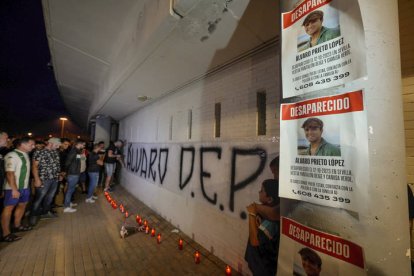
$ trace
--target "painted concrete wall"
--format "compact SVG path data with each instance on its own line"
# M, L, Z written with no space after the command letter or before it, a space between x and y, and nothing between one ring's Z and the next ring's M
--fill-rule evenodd
M122 120L120 124L120 138L127 140L126 154L128 154L128 145L131 145L128 169L124 169L122 176L122 183L129 191L158 213L217 256L245 273L249 273L244 260L244 252L248 234L247 220L242 218L245 206L252 201L258 201L258 193L262 180L272 177L268 165L278 152L279 142L279 80L277 47L274 45L267 49L186 87L155 102ZM256 92L266 92L266 135L257 136ZM163 158L161 163L164 168L158 172L158 161L154 161L154 171L159 174L154 178L148 175L151 148L160 156L160 148L169 150L168 163L165 167ZM217 102L221 102L221 138L214 138L214 107ZM191 152L185 151L181 158L183 148L193 148L195 153L193 173L185 187L181 188L190 174L192 161ZM135 164L142 154L142 149L146 152L147 163L145 172ZM203 163L203 171L211 174L200 179L200 163ZM189 109L192 113L191 138L189 140ZM231 189L237 189L233 193L233 210L230 209ZM159 177L166 169L166 173L162 185ZM201 152L205 149L203 161L200 160ZM256 173L252 180L244 181ZM218 199L214 203L214 194ZM200 187L204 187L205 195Z
M109 145L110 139L111 119L109 116L101 116L98 118L96 118L95 133L95 138L94 142L104 141L105 145Z

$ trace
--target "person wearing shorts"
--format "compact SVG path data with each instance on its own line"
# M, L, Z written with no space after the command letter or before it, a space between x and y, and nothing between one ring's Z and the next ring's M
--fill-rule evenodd
M16 149L5 156L5 165L6 177L4 189L4 208L1 217L1 222L3 233L3 241L12 242L21 239L21 237L16 235L10 231L10 222L12 213L14 210L14 232L23 231L27 231L32 229L31 227L22 225L21 221L25 211L26 205L29 200L30 194L29 182L30 170L30 161L28 153L33 150L35 143L34 139L30 137L24 137L16 141Z
M104 164L106 176L105 183L105 187L104 191L110 191L110 185L112 178L113 174L115 173L116 165L118 161L122 164L123 164L122 154L121 153L121 149L123 145L122 141L119 140L114 143L110 145L106 151L104 160Z

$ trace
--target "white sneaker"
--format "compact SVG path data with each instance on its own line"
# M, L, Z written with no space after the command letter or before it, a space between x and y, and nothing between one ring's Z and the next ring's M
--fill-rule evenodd
M96 196L92 195L92 199L95 200L99 199L98 198L98 196Z
M72 207L70 208L75 207L79 205L76 203L70 203L70 207Z
M88 198L84 201L87 203L95 203L95 200L91 197L92 198Z
M77 210L70 207L65 207L67 208L64 208L63 212L66 213L72 213L77 211Z

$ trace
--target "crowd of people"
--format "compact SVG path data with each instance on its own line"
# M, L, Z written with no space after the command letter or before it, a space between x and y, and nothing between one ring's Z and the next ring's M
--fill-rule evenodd
M21 236L16 233L33 229L41 219L58 218L56 208L63 207L63 213L72 213L77 211L74 197L74 193L77 187L86 195L85 203L93 204L98 198L95 191L100 182L104 191L111 191L111 184L116 168L117 162L124 166L122 151L123 141L117 141L110 144L106 149L103 141L87 146L86 140L78 139L73 141L63 138L50 138L46 141L37 141L31 137L24 137L16 139L9 139L7 132L0 132L0 182L2 186L0 198L1 218L2 241L9 242L20 240ZM280 199L278 195L279 157L273 159L269 166L274 178L263 181L259 194L260 204L253 203L246 207L249 215L249 238L246 249L245 258L253 275L276 275L279 244L280 224ZM62 189L63 193L63 205L59 205L56 198Z
M77 211L74 196L75 191L78 186L82 193L86 194L85 203L93 204L98 198L95 191L98 183L102 183L105 191L111 191L111 185L117 162L123 165L122 152L123 141L112 142L106 150L104 141L87 146L86 140L78 139L74 141L64 138L50 138L45 141L36 140L31 137L23 137L15 139L9 139L8 134L0 131L0 174L1 192L0 197L2 241L9 242L20 240L19 232L32 230L39 220L57 218L57 208L63 207L63 213L72 213ZM57 203L57 197L62 190L64 194L63 205Z

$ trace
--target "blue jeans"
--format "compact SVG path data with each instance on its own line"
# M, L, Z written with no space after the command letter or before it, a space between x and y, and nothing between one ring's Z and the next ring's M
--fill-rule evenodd
M93 195L93 193L98 182L99 176L99 172L88 172L89 178L89 184L87 198L91 198Z
M52 179L50 180L46 180L42 181L43 187L40 187L36 188L36 192L35 199L32 206L31 216L37 216L42 214L40 213L46 213L51 210L51 205L53 201L56 190L58 186L58 180L56 179Z
M68 186L67 191L65 197L64 203L64 207L70 207L71 199L74 192L79 179L79 176L81 175L68 175L67 178L67 184Z

